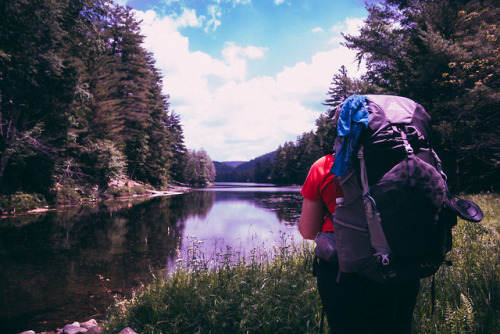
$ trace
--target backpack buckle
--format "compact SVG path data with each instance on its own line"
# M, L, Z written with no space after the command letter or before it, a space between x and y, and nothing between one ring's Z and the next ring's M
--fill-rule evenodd
M406 149L407 154L409 154L409 155L414 153L414 151L410 144L407 142L405 142L404 145L405 151Z
M383 266L387 266L390 265L390 255L388 254L384 254L378 253L376 254L380 262Z
M393 130L399 132L403 142L403 146L405 149L408 155L410 155L414 153L414 151L409 142L407 135L405 131L407 130L403 129L398 129L397 127L393 127L396 128Z

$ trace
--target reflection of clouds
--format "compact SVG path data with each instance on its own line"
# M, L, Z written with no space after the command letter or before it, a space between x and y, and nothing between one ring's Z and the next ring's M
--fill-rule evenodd
M247 255L251 249L259 248L263 245L268 248L272 248L274 244L281 242L283 232L295 240L300 240L298 232L295 227L289 227L282 225L276 213L267 209L256 205L255 199L248 198L244 200L239 197L232 201L225 197L223 201L217 200L211 210L205 218L192 217L186 220L184 234L187 237L193 237L203 242L200 246L200 250L207 255L212 255L225 250L229 246L236 252L240 252ZM181 253L190 247L188 239L183 245Z

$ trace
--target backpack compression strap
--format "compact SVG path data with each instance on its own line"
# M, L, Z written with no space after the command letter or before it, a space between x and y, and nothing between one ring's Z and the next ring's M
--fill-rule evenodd
M369 187L365 161L363 151L363 146L361 146L358 152L358 157L360 161L360 175L363 193L363 198L371 243L376 252L376 255L380 258L382 265L390 265L390 255L391 251L382 228L381 223L380 215L377 210L375 200L371 197Z

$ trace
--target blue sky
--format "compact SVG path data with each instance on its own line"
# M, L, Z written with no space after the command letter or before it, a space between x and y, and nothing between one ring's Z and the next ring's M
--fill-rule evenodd
M132 7L138 19L143 21L140 28L146 37L144 46L153 53L163 77L165 93L170 96L171 109L180 116L188 149L205 149L214 161L248 160L274 150L287 141L295 141L302 133L313 130L315 121L326 109L321 103L325 98L333 76L343 64L352 76L359 76L363 71L354 60L354 52L340 45L342 41L341 33L356 34L367 14L363 1L354 0L128 0L115 0L116 3Z

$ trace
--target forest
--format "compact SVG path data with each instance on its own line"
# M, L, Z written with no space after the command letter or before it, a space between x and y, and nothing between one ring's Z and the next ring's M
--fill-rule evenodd
M387 0L379 4L366 5L369 14L358 36L345 35L344 45L357 51L357 60L366 62L367 73L359 79L351 78L343 66L334 76L323 103L328 110L316 120L316 130L300 135L295 142L286 142L277 149L270 178L273 183L302 184L312 163L322 155L331 151L334 134L331 119L336 108L345 98L353 94L388 94L404 96L412 99L423 106L432 118L434 135L432 144L443 163L450 187L456 192L498 191L500 184L500 123L500 76L499 23L500 11L497 1L438 0L434 1L402 0Z
M51 203L65 197L60 194L76 191L93 197L105 193L113 180L131 180L156 188L174 184L205 186L214 182L216 174L214 164L205 150L195 151L186 148L179 116L169 109L169 96L162 93L163 82L153 55L142 46L144 38L131 9L115 5L109 0L2 0L0 4L0 156L0 194L9 195L22 193L35 194ZM325 112L317 119L315 129L279 146L271 159L255 163L253 172L246 171L245 180L281 184L302 184L313 161L330 151L335 132L330 118L336 107L351 94L389 94L405 96L423 105L432 118L434 130L433 145L441 158L451 187L456 191L476 192L498 191L500 151L499 130L500 92L498 2L491 0L387 0L367 5L368 15L358 35L344 35L344 46L357 51L357 61L366 65L367 71L361 78L352 78L343 66L334 74L330 87L326 87Z
M171 183L203 186L213 182L216 173L212 162L205 150L191 151L185 147L179 116L169 109L169 97L162 94L162 80L153 56L142 45L144 38L131 9L115 5L109 0L73 0L63 1L41 0L0 1L0 126L0 192L5 195L20 193L34 194L50 202L75 189L88 196L103 194L114 180L132 180L158 189Z

